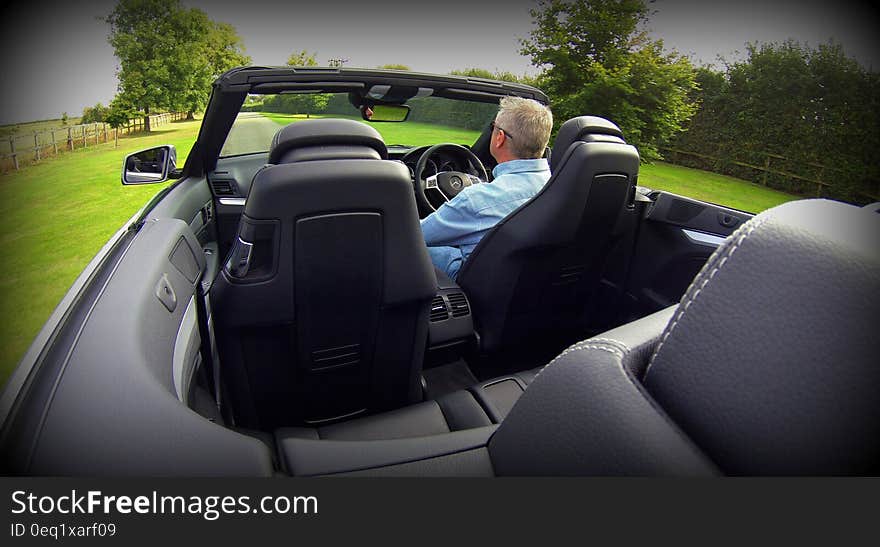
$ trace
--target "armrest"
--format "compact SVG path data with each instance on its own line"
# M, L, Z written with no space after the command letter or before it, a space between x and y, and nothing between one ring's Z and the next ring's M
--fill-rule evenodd
M291 475L300 476L329 475L369 469L382 468L441 457L485 447L498 426L487 426L479 428L425 437L372 441L349 441L315 440L296 438L278 438L278 445L282 464Z

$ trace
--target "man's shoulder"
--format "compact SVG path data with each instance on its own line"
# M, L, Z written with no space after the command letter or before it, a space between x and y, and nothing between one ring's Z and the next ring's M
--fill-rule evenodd
M549 175L549 164L545 158L538 158L536 159L518 159L512 160L498 164L493 170L496 179L509 175L514 175L544 174Z

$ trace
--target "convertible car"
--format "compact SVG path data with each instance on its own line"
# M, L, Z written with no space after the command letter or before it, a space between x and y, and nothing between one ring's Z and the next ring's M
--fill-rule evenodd
M123 161L124 185L175 180L112 238L82 273L36 339L0 397L4 474L104 476L273 476L360 475L391 476L679 475L874 475L880 466L880 336L880 217L874 209L821 200L798 201L753 214L640 186L638 153L612 121L586 115L563 121L547 155L553 176L538 195L503 220L481 241L454 280L432 267L418 221L471 184L492 184L488 140L500 97L513 95L549 102L541 90L515 83L387 70L246 67L230 71L216 80L196 143L181 170L170 145L139 152Z

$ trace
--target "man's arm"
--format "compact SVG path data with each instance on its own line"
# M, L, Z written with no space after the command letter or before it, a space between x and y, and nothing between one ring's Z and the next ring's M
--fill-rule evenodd
M475 216L470 206L470 202L466 193L461 193L445 204L420 222L426 245L431 246L456 245L461 243L460 239L481 229L475 224Z

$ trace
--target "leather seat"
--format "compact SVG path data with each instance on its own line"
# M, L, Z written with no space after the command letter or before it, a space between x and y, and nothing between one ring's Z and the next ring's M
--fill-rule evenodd
M620 128L607 120L589 115L568 120L561 126L553 147L550 164L552 176L538 194L496 225L479 243L462 267L457 280L471 303L482 350L488 353L519 343L530 343L542 334L566 332L581 333L586 319L584 314L597 287L610 248L612 231L634 189L639 167L638 150L624 142Z
M414 437L422 437L492 425L492 421L474 397L467 390L460 390L438 398L383 413L334 424L316 427L289 427L280 429L275 433L278 439L292 438L354 441L383 440Z
M880 369L877 365L880 343L875 331L880 312L880 216L871 211L823 199L787 203L760 214L743 225L719 247L690 286L679 305L573 345L541 370L501 424L420 438L357 442L278 439L281 462L288 472L299 475L345 474L354 475L482 476L501 475L877 475L880 471Z
M387 160L387 148L374 128L354 120L322 119L297 122L280 129L273 141L268 165L255 175L238 230L238 238L211 293L225 383L230 387L238 426L266 430L288 425L325 422L336 418L387 410L421 401L421 369L427 334L430 302L436 291L436 279L420 232L410 176L404 164Z
M500 424L540 369L535 369L484 381L468 388L456 391L437 398L386 412L318 427L283 427L274 433L279 441L290 438L319 440L366 441L422 437ZM266 444L274 447L275 442Z

